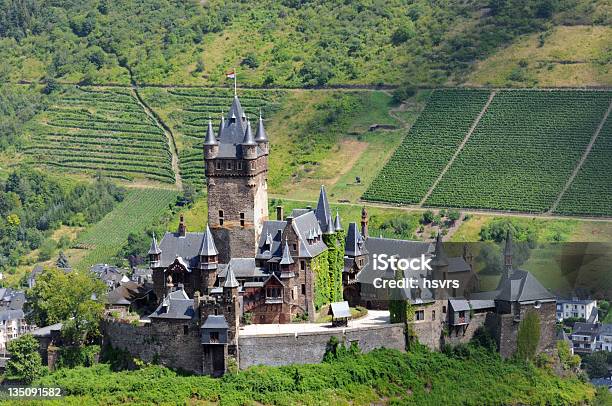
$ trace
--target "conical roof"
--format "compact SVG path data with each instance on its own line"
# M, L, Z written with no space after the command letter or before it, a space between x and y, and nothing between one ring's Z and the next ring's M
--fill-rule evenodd
M331 224L331 213L329 204L324 186L321 186L319 198L315 212L316 217L322 229L327 233L331 225L333 228L333 224Z
M265 130L262 116L260 114L257 131L256 133L255 140L257 142L267 142L268 140L267 135Z
M225 119L222 113L221 115L221 119L218 132L219 136L221 134L223 129L225 125Z
M217 141L215 136L214 133L211 119L209 119L208 124L207 132L206 135L204 145L218 145L218 141Z
M294 261L290 253L287 240L286 239L281 262L280 260L280 265L289 265L294 263Z
M504 252L504 256L511 256L513 253L513 249L512 234L509 228L507 231L505 245Z
M448 266L448 259L443 249L442 242L441 234L438 233L435 246L434 257L431 262L431 266L437 267L441 267Z
M151 245L148 254L151 255L156 255L161 254L162 251L161 250L158 245L155 235L153 233Z
M203 237L199 252L199 256L215 256L219 254L216 248L212 234L208 225L207 224L205 233Z
M257 145L253 136L250 121L247 121L247 126L244 139L242 143L242 145Z
M342 228L341 219L339 215L339 211L337 210L335 219L334 224L335 231L339 231L343 229Z
M239 287L239 284L231 267L229 263L227 266L227 271L225 281L223 287L226 288L234 288Z

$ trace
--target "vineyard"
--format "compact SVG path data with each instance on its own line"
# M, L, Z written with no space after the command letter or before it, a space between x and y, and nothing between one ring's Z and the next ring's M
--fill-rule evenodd
M76 246L89 251L78 265L83 268L96 263L106 263L114 257L126 241L129 233L141 233L159 219L163 214L176 199L177 193L172 190L148 188L144 189L130 189L123 201L119 204L99 222L94 225L78 238Z
M612 117L609 116L580 171L562 198L556 210L557 213L573 215L578 214L612 216Z
M364 194L364 199L396 203L418 203L423 197L454 153L472 124L474 120L485 104L490 92L477 90L450 89L434 91L427 105L401 144Z
M177 141L181 174L184 181L202 187L204 179L204 166L202 145L209 117L213 120L215 132L218 130L221 114L226 114L233 100L233 91L229 89L208 89L178 88L165 89L157 88L146 88L140 91L143 98L164 120L170 126ZM282 93L277 91L240 90L240 101L247 115L253 120L257 118L261 111L264 117L269 117L272 112L276 110Z
M30 160L39 164L72 172L100 173L106 176L127 180L143 178L166 183L174 183L175 177L171 165L171 155L165 134L147 114L140 105L129 89L122 89L70 87L64 89L63 93L57 97L57 102L41 115L32 132L30 142L25 151Z
M550 208L579 161L612 99L612 93L600 91L557 91L511 90L498 91L464 147L424 204L425 206L470 208L532 212L544 212ZM463 90L467 95L462 97L455 91L437 91L393 157L382 170L364 196L364 199L408 204L415 203L423 198L454 152L453 148L462 139L486 97L482 92ZM611 215L610 188L612 184L610 125L607 123L577 178L556 211L565 214ZM439 98L447 98L446 103Z

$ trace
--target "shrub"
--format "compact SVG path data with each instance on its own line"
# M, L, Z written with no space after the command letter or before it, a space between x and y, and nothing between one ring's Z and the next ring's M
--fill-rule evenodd
M534 310L529 310L519 325L519 329L517 339L517 355L519 359L527 360L534 359L540 339L540 320L538 315Z

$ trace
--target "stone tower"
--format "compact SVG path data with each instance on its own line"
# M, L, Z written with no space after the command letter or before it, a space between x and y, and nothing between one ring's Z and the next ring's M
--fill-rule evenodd
M208 197L208 221L219 255L219 263L227 263L231 257L253 257L256 252L256 245L262 230L263 222L268 219L267 181L269 144L262 120L260 116L255 135L236 95L227 117L221 120L218 134L214 134L212 123L209 121L204 147Z

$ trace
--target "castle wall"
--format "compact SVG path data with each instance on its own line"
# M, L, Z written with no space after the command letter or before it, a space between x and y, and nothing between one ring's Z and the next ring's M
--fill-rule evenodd
M291 364L317 363L322 361L329 341L332 336L336 336L339 340L347 345L356 341L363 352L368 352L376 348L389 348L404 351L405 345L404 328L402 324L393 324L389 325L331 331L290 334L284 334L249 336L240 336L239 346L240 352L240 368L243 369L255 365L264 365L277 366Z
M442 311L442 305L443 301L436 301L432 303L424 305L413 305L415 313L418 311L424 311L424 320L415 321L410 323L410 327L417 337L419 342L433 350L439 350L441 346L441 341L444 317L446 316ZM434 320L433 313L435 310L435 318Z
M178 320L147 323L143 325L134 325L111 320L104 320L101 325L103 333L103 345L109 345L116 349L120 349L128 352L133 356L150 363L155 362L175 369L179 369L202 374L203 367L202 346L200 342L200 332L196 325L192 323ZM185 335L184 326L189 326Z
M515 318L515 314L497 314L495 322L495 331L497 338L499 350L502 357L508 358L515 354L517 347L517 340L520 322L524 319L528 311L533 311L540 317L540 340L537 351L541 352L552 346L555 341L556 307L556 302L542 303L538 309L531 305L524 305L520 306L520 320Z
M476 313L471 316L469 324L465 326L448 326L448 334L444 338L444 344L456 345L461 344L466 344L470 342L478 328L486 326L487 318L491 318L492 314L488 312L484 313Z

